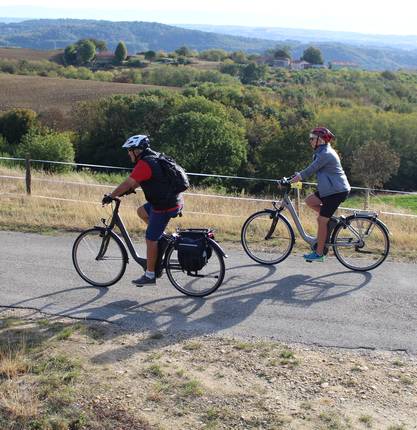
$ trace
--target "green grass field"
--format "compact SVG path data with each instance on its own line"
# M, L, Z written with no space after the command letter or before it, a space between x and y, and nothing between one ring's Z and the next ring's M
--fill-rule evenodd
M389 211L394 212L401 212L415 214L417 215L417 195L388 195L384 193L380 193L370 197L370 208L377 207L381 210L385 210L382 208L385 206L389 207ZM364 206L364 196L354 196L347 199L348 200L342 204L346 207L351 207L360 208Z

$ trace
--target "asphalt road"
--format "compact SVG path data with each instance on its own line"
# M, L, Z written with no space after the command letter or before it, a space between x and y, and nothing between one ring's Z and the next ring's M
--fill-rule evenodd
M71 250L76 234L53 236L0 231L0 316L2 307L32 308L47 313L87 319L106 320L133 331L145 330L180 331L187 336L198 334L214 334L240 337L273 338L281 341L351 348L366 348L386 350L403 350L417 355L417 265L387 261L380 267L368 273L359 273L346 270L335 258L328 258L325 263L306 264L296 255L277 266L261 266L250 260L240 249L228 249L227 270L224 283L217 292L205 298L191 298L183 295L171 286L165 275L156 286L148 286L140 289L131 284L130 280L142 274L140 268L131 261L123 280L108 289L88 286L76 273L71 261Z

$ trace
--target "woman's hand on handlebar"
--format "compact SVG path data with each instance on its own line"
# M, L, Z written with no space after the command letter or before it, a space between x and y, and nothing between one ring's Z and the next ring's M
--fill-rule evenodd
M302 180L302 178L299 173L294 174L289 180L291 184L292 183L301 182Z

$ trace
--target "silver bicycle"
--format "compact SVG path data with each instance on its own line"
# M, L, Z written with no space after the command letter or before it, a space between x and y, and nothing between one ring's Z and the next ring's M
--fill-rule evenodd
M251 259L262 264L277 264L283 261L291 254L295 241L294 230L288 220L282 213L287 208L302 239L309 244L313 251L317 246L317 239L307 234L304 229L289 196L291 184L287 177L277 181L283 193L281 202L272 202L273 209L265 209L251 215L244 223L241 232L241 242L245 251ZM330 224L324 252L326 255L331 247L337 259L347 268L357 271L368 271L374 269L384 262L389 253L390 248L389 231L385 224L378 219L378 214L371 211L357 211L353 215L347 216L333 217Z

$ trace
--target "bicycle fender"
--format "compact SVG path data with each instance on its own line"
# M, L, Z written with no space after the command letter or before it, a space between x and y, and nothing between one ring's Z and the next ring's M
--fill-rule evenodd
M228 256L227 255L216 241L210 238L207 238L207 240L211 245L212 247L217 249L224 258L228 258Z
M371 217L359 214L354 214L354 215L347 216L345 220L346 224L350 224L350 222L354 219L371 219L377 221L386 232L388 235L392 235L391 234L386 224L377 217Z
M262 211L270 213L271 215L280 214L283 210L283 208L274 209L266 208Z

